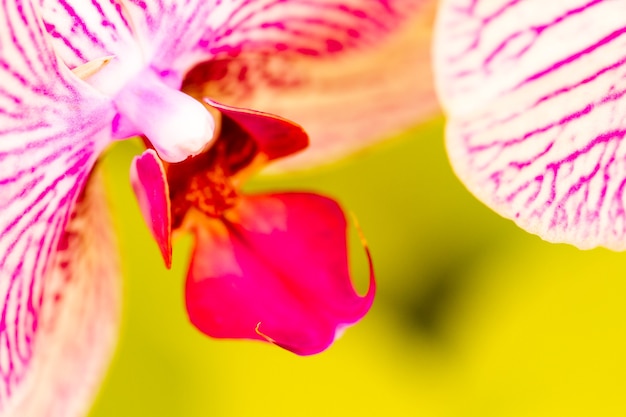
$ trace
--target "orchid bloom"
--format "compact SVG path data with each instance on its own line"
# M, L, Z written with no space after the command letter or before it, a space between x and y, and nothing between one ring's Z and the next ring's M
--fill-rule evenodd
M307 136L301 128L286 120L263 113L231 108L211 102L221 113L220 133L209 150L178 164L164 163L152 148L133 160L131 177L142 211L169 267L171 260L171 230L190 230L196 238L186 285L186 303L190 320L204 333L214 337L256 339L270 342L302 355L315 354L327 348L344 326L358 321L370 308L376 290L370 258L370 285L366 296L359 297L352 288L348 268L346 246L346 222L341 209L333 200L315 194L294 193L248 196L239 194L239 185L249 172L265 162L299 150L307 145Z
M436 25L434 55L437 85L448 119L446 132L448 152L456 173L473 193L489 206L525 229L553 242L566 242L582 248L601 246L616 250L626 250L626 163L624 141L626 133L626 100L623 95L626 88L626 1L576 0L545 1L475 0L442 0Z
M147 149L133 161L130 176L141 210L169 267L173 232L191 232L196 240L185 288L189 319L203 332L214 337L245 338L270 342L302 355L316 353L329 346L344 327L359 320L371 306L375 284L361 297L352 288L347 264L345 216L337 204L329 198L303 192L248 196L240 193L243 180L270 162L284 170L329 161L407 126L436 109L428 83L428 31L422 29L432 5L420 0L287 0L180 1L176 0L4 0L0 6L0 189L2 213L0 220L0 294L4 298L0 326L0 416L76 416L85 413L111 355L118 327L118 267L114 241L96 164L100 155L113 141L142 137Z

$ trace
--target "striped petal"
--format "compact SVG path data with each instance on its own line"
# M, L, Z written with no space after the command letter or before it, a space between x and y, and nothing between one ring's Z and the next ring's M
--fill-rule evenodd
M449 120L446 131L448 152L455 170L467 187L489 206L506 217L513 219L522 227L550 241L571 243L581 248L603 246L618 250L626 249L626 215L624 190L626 186L626 148L623 143L626 133L626 12L626 1L572 0L549 2L537 0L446 0L442 2L436 30L435 51L437 83Z
M79 201L64 234L59 243L59 251L46 277L41 313L38 320L38 330L36 342L33 346L34 355L28 373L15 392L9 412L1 415L20 417L69 417L85 415L89 408L104 376L114 349L119 325L119 265L113 233L100 175L90 179L86 192Z
M112 96L146 67L160 76L168 86L178 89L186 73L185 90L196 97L209 97L230 106L255 109L285 117L302 125L311 136L311 146L307 152L273 165L302 168L303 164L326 162L393 134L436 112L436 103L432 89L429 53L431 18L435 0L291 0L179 1L175 0L86 2L82 0L44 1L46 25L64 62L71 68L110 55L117 57L100 77L89 81Z
M125 2L121 0L102 1L50 0L42 0L41 12L45 27L59 60L72 70L76 70L94 63L105 63L85 79L99 91L113 98L138 76L144 73L149 63L135 32L134 24ZM122 97L123 102L128 102L127 97ZM120 129L117 121L116 130ZM136 132L130 132L132 137Z
M434 113L437 108L432 87L429 58L431 18L434 0L395 1L327 0L314 1L294 0L282 2L267 1L221 2L204 42L214 58L196 67L188 74L184 87L191 90L204 83L202 93L196 93L236 107L251 108L285 117L302 125L310 136L311 143L307 151L274 164L272 169L301 168L314 163L328 162L399 131ZM218 27L213 22L224 16L228 17Z
M156 0L148 2L137 0L88 1L80 0L43 0L43 19L60 57L71 69L106 56L114 57L106 71L107 76L92 82L103 90L114 94L127 82L147 68L151 68L172 87L178 88L184 74L191 65L211 56L210 52L198 47L200 40L210 28L209 17L216 7L216 1L194 0L182 2L178 0Z
M0 319L0 412L8 410L27 393L28 381L34 374L34 365L48 350L40 335L46 322L43 317L44 311L51 308L52 298L45 278L52 274L54 256L76 201L98 155L109 142L105 132L110 131L111 111L105 101L58 63L47 42L35 6L30 1L6 0L0 6L0 123L0 276L0 297L3 301Z
M106 56L112 56L128 58L126 51L135 46L132 24L123 0L97 1L53 0L40 0L43 20L45 21L45 29L50 35L56 51L62 61L72 68Z

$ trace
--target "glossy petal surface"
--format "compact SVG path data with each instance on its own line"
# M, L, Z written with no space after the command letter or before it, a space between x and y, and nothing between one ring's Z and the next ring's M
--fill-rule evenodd
M341 330L362 318L371 306L376 289L372 272L369 292L363 298L355 292L349 276L346 243L346 221L340 208L333 200L313 194L298 194L294 193L244 197L225 220L204 218L205 222L198 220L193 229L196 241L186 287L187 308L192 322L203 332L213 337L224 338L244 338L270 341L297 354L306 355L317 353L329 347Z
M89 183L85 195L80 199L59 245L59 251L46 277L46 285L36 341L34 348L36 352L30 365L31 370L20 384L8 412L1 414L18 417L66 417L83 416L89 409L106 371L116 343L119 324L120 288L119 281L120 271L113 231L100 177L96 175Z
M0 411L9 409L17 397L29 395L30 386L26 382L33 372L33 364L46 348L39 339L44 321L42 315L44 310L54 308L45 279L50 276L54 255L72 210L96 158L106 145L111 113L108 103L65 69L59 66L42 32L42 26L30 1L7 0L0 5L0 111L0 247L0 297L3 301L0 319Z
M582 248L602 246L620 250L626 248L626 218L624 189L626 185L626 148L623 143L626 133L626 55L626 1L569 0L549 3L537 0L517 1L493 1L447 0L442 3L437 28L435 51L438 87L449 118L446 135L449 154L457 174L480 199L506 217L514 219L520 226L551 241L572 243Z
M172 225L169 189L163 165L154 150L148 149L141 155L134 158L131 164L131 183L143 216L158 245L167 267L171 267L172 255L171 229Z

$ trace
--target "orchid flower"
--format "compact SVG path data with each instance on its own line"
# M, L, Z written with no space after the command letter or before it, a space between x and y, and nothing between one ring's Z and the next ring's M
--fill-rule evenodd
M186 284L186 299L190 319L202 332L215 337L255 339L270 342L305 356L326 349L346 326L359 320L371 306L375 288L372 274L369 292L361 297L353 289L348 271L345 216L337 203L326 197L303 192L248 196L241 193L241 182L271 161L284 170L326 162L404 128L436 108L428 85L427 32L419 27L427 21L429 2L414 0L280 0L186 1L168 0L3 0L0 6L0 217L0 294L4 298L0 326L0 416L74 416L84 414L104 372L114 346L118 324L118 260L97 166L98 158L114 141L142 137L147 149L132 162L130 178L142 212L169 267L173 232L192 232L196 241ZM283 117L298 121L305 129Z
M456 173L477 197L499 213L550 242L566 242L582 248L601 246L616 250L626 250L626 212L625 207L626 163L624 141L626 133L626 100L623 95L626 90L626 0L565 0L549 2L537 0L442 0L436 25L434 55L437 85L448 119L446 132L448 152Z

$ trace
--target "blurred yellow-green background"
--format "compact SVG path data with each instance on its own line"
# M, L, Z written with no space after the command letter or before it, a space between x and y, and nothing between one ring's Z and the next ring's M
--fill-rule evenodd
M256 178L249 190L313 190L333 196L357 216L372 249L378 280L378 296L373 308L363 321L349 330L329 351L314 357L301 357L259 342L210 340L187 322L183 301L183 284L191 239L175 241L174 268L167 272L134 201L128 182L129 159L140 150L129 142L119 144L107 157L106 168L124 267L123 321L118 349L107 378L90 417L325 416L626 416L626 255L603 250L579 251L571 246L547 244L491 212L466 191L449 168L443 145L443 120L437 119L343 162L316 170L289 176ZM364 289L367 273L364 255L352 230L352 264L358 287Z

